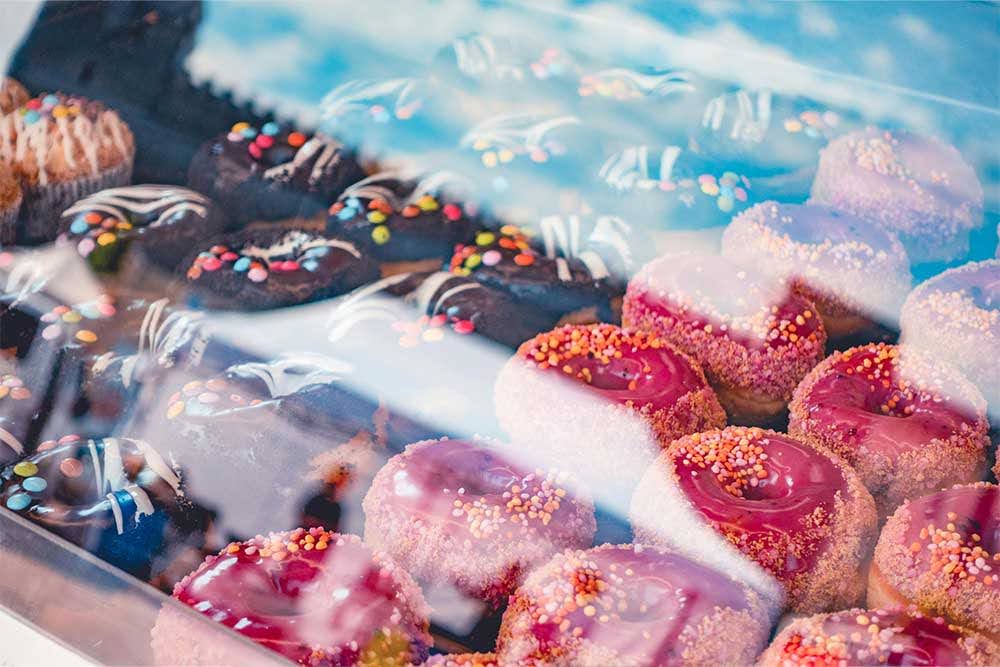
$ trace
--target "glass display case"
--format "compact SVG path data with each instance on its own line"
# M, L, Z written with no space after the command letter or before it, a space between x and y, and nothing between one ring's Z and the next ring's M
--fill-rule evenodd
M776 664L826 658L861 664L1000 663L997 576L1000 507L993 469L1000 387L1000 193L997 8L991 5L653 5L447 1L423 3L50 2L20 13L0 105L0 609L85 659L101 664L534 665Z

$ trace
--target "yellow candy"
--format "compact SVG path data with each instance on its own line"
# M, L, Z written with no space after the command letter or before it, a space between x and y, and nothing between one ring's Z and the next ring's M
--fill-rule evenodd
M485 246L489 245L495 241L495 235L490 232L485 231L477 234L476 239L476 244L480 246Z
M480 138L481 139L476 139L473 145L473 149L477 151L482 151L486 150L489 146L489 142L485 140Z
M386 215L380 211L375 210L368 213L367 218L368 221L374 224L382 223L387 219Z
M57 105L51 110L51 115L55 118L60 118L68 116L69 110L65 106L61 105Z
M181 401L176 401L169 406L166 415L168 419L174 419L183 412L184 408L184 403Z
M510 149L504 148L499 151L498 156L500 163L507 163L513 160L515 156L514 152Z
M250 127L249 122L238 122L231 127L231 132L236 133L240 133L244 130Z
M496 166L498 162L498 158L496 154L491 151L482 153L481 160L485 167L491 168Z
M75 337L80 341L86 343L92 343L98 341L98 336L93 332L89 330L83 329L75 333Z
M109 245L115 242L117 238L116 235L110 232L104 232L98 236L97 241L98 245L105 246Z
M418 200L417 205L422 211L433 211L439 208L438 202L431 195L424 195Z
M427 329L422 333L422 337L425 342L435 342L439 341L443 338L444 334L443 330L439 328L434 328L432 329Z
M117 223L116 228L123 231L128 231L132 229L133 225L127 222L122 221L122 222Z
M82 317L80 313L74 310L70 310L62 315L61 319L65 322L70 323L76 323L81 321Z
M37 465L29 461L23 461L14 466L13 470L15 474L24 477L30 477L35 475L38 471Z
M390 230L384 225L380 225L372 229L371 236L376 244L382 245L388 242L390 238Z

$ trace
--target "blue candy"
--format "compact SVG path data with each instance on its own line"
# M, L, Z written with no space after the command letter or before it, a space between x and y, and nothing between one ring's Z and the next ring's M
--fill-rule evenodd
M40 477L31 477L24 480L20 485L27 491L36 493L44 490L47 486L46 480Z
M330 253L330 249L328 246L319 246L317 247L309 248L304 254L305 257L323 257Z
M55 95L50 94L45 96L42 100L43 105L53 107L59 104L60 102L59 98Z
M261 129L261 131L264 135L271 136L278 134L279 130L279 126L274 122L266 122Z
M70 231L75 234L82 234L88 231L90 227L88 223L81 217L73 221L70 227Z
M241 257L234 263L233 268L234 271L241 272L247 271L250 267L251 261L248 257Z
M319 266L319 264L316 260L312 259L307 259L301 263L301 267L310 272L313 272L317 270Z
M37 111L33 110L28 110L24 115L23 119L26 124L32 124L38 121L40 117Z
M19 511L25 509L31 504L31 498L29 495L22 493L16 493L8 498L6 502L6 506L13 511Z

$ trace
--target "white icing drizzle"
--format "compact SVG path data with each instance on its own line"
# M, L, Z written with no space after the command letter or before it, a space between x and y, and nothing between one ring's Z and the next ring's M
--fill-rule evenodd
M478 141L486 141L492 146L523 150L528 150L542 146L546 134L560 126L582 124L576 116L566 115L539 120L538 116L513 114L497 116L477 124L462 137L460 143L461 147L469 147Z
M28 296L39 291L45 286L52 275L41 262L30 259L22 259L13 266L8 274L4 291L5 295L16 295L11 305L15 305Z
M629 89L647 97L665 97L673 93L694 90L694 86L691 82L691 74L684 71L670 71L655 73L643 73L623 68L610 68L593 73L589 76L596 79L626 83Z
M730 98L735 101L735 111L731 126L727 133L730 139L758 143L764 140L771 121L772 93L767 90L758 91L755 104L750 93L740 90L734 93L729 93L717 96L708 103L703 114L702 126L715 132L722 130Z
M116 526L117 534L122 535L124 530L123 514L119 503L114 493L107 493L105 497L109 502L114 518Z
M649 150L647 146L641 145L629 147L609 157L600 168L599 175L609 186L619 191L628 191L635 188L647 190L656 187L659 182L671 182L673 175L673 169L683 149L677 146L668 146L660 153L659 166L655 178L651 173L649 161Z
M22 455L24 452L23 444L11 433L0 426L0 442L4 443L18 455Z
M452 46L455 56L457 68L464 74L473 78L480 78L489 73L498 79L511 79L520 80L524 78L524 72L521 64L514 62L513 50L508 44L503 48L498 46L494 39L490 35L474 34L453 40Z
M67 218L83 212L98 211L114 218L125 220L131 217L145 217L156 212L155 218L146 226L153 227L161 225L173 215L189 211L203 219L207 218L209 200L201 194L187 188L165 185L137 185L104 190L81 200L63 212L62 217Z
M404 198L400 198L393 187L397 183L406 183L417 179L418 173L412 170L392 170L377 173L359 181L345 190L339 198L339 201L344 201L352 197L371 200L382 200L398 211L410 204L414 204L425 195L436 196L445 191L459 191L470 192L472 183L468 179L453 171L443 170L428 173L420 177Z
M273 257L282 256L300 256L309 249L319 247L328 247L341 249L359 259L361 255L354 244L341 240L322 237L316 237L299 230L294 230L287 233L273 244L265 248L254 245L248 245L240 250L243 255L262 259L270 263Z
M412 273L404 273L387 277L356 290L338 300L327 321L327 325L330 329L328 335L328 341L336 342L344 338L354 326L363 321L377 320L392 321L398 319L397 315L386 302L376 303L372 296L379 292L402 282L410 277Z
M317 154L308 178L309 185L314 185L322 178L323 174L329 170L339 162L343 146L326 135L317 134L300 147L291 160L271 167L264 172L264 178L274 180L290 180L296 172Z
M456 286L444 291L435 302L433 308L430 312L431 315L435 315L439 312L446 301L453 296L462 292L475 289L480 289L483 287L479 283L471 282L467 282Z
M581 223L578 216L572 215L565 218L558 216L547 216L539 221L546 258L555 259L557 274L561 281L569 281L573 278L567 259L575 258L581 261L596 281L611 276L605 260L596 252L588 248L581 248ZM597 219L594 229L587 240L587 244L600 243L610 245L620 257L626 266L630 264L631 254L625 236L629 227L624 221L614 216L602 216Z
M254 362L241 364L230 367L227 372L255 377L263 381L272 399L290 395L310 385L327 384L341 378L352 370L350 365L340 360L321 355L304 354L295 356L287 356L271 362L265 363Z
M416 92L421 81L417 78L396 78L383 80L373 79L360 79L347 82L335 88L324 96L321 105L321 120L336 122L339 118L352 112L367 111L371 105L371 101L381 97L392 97L394 111L419 101Z
M97 456L95 440L88 440L88 446L99 492L107 490L106 498L109 502L115 521L118 534L122 534L125 528L122 510L115 492L125 490L132 498L136 506L134 520L137 525L142 516L152 515L155 510L151 500L145 490L139 485L129 481L124 469L119 442L128 442L137 448L144 458L146 467L168 484L177 495L182 495L180 488L180 478L153 447L145 441L126 438L120 439L108 437L103 439L104 451L103 461Z

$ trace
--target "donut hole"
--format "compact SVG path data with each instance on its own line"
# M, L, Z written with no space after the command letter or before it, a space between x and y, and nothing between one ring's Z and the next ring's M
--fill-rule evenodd
M589 384L594 388L605 391L629 391L632 384L643 377L643 365L639 360L628 358L612 359L608 364L593 362L585 365L591 372L591 380Z
M881 385L874 385L876 390L868 392L865 396L863 405L865 410L873 414L901 418L908 418L913 414L917 401L903 395L894 384L887 388Z
M619 616L622 621L634 623L643 623L655 618L669 618L677 614L677 607L682 607L684 602L676 600L683 597L682 587L678 586L676 594L673 588L668 588L665 581L661 579L644 578L636 582L627 595L628 604L625 609L619 611Z
M769 476L764 479L760 479L756 485L747 485L743 492L743 499L751 502L771 501L788 497L794 492L794 482L787 476L771 470Z

